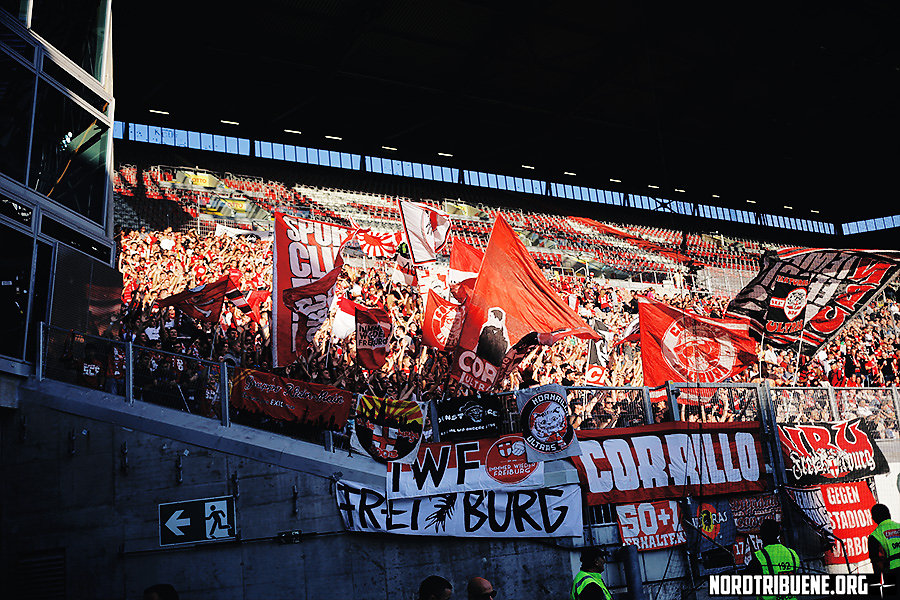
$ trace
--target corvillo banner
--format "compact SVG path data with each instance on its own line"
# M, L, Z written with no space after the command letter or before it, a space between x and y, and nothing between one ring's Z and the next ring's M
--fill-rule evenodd
M760 439L760 424L756 422L702 423L675 422L656 424L638 427L579 431L581 454L572 458L586 492L586 499L590 505L712 495L763 491L765 468Z

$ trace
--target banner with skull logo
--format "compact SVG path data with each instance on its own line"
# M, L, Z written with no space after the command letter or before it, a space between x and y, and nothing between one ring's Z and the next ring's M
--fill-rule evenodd
M581 451L573 428L569 422L565 387L558 384L551 384L518 391L516 395L523 438L526 446L526 455L529 462L553 460L580 455Z

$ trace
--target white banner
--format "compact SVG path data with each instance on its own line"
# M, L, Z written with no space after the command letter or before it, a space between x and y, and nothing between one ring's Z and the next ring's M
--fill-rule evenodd
M415 265L435 262L437 253L443 248L446 243L451 225L449 216L442 211L421 203L398 201L401 219L411 258Z
M388 500L382 492L350 481L339 481L335 486L337 507L346 529L357 532L463 537L510 538L559 537L578 537L583 536L582 505L580 486L574 484L531 490L510 491L472 491L424 497Z
M521 435L515 434L492 439L455 443L434 443L421 445L415 461L410 464L388 463L387 486L387 497L392 499L477 490L508 490L538 488L544 486L544 466L542 462L534 463L527 462L525 445Z
M273 240L274 235L273 231L266 231L248 230L230 227L217 223L214 234L216 236L225 235L229 237L233 237L241 235L251 235L263 240Z

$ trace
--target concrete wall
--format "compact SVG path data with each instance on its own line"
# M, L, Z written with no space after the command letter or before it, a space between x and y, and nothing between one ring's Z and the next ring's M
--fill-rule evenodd
M414 599L419 582L427 575L438 574L451 580L461 598L466 579L476 575L488 577L506 598L566 598L571 584L573 552L550 541L477 540L350 534L343 531L327 476L336 470L357 481L375 481L379 474L370 460L339 453L328 455L322 448L235 426L226 429L211 421L140 403L129 406L107 395L50 382L20 387L19 408L0 408L0 583L0 597L10 597L12 583L43 565L50 573L64 563L63 597L74 599L140 599L143 588L157 582L172 582L185 600L306 598ZM171 549L159 547L158 503L235 494L240 543L214 543ZM303 530L303 543L282 546L270 540L278 531ZM299 491L298 510L294 515L293 486Z

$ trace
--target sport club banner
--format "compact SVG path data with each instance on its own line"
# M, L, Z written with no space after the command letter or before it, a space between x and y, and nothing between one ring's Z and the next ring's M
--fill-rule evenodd
M302 314L283 305L284 291L303 286L317 281L333 270L338 262L341 248L353 233L349 228L300 218L276 212L274 216L275 222L272 314L273 324L273 367L284 367L294 362L300 350L297 346L297 338ZM316 305L321 309L322 302L316 301ZM324 307L326 314L329 307L326 303Z
M878 294L883 290L900 268L900 251L881 251L789 248L762 257L760 271L729 304L726 316L747 319L754 336L760 339L764 336L767 343L779 347L799 348L804 354L811 356L824 344L831 339ZM799 343L799 333L803 331L803 344ZM802 311L789 319L798 310Z
M465 313L465 309L463 306L442 298L434 290L428 289L422 325L422 340L426 345L442 351L455 348L457 344Z
M284 307L291 311L297 318L293 353L307 358L316 334L328 318L330 308L334 300L334 288L343 266L343 260L339 255L335 261L335 267L322 277L308 284L284 290L283 295Z
M689 535L692 552L696 553L699 572L701 576L732 570L735 563L734 548L737 537L737 531L728 499L717 498L691 502L691 526Z
M387 345L392 326L390 317L386 311L380 308L367 308L357 305L355 314L356 328L356 347L357 359L362 367L373 371L384 365L387 359Z
M834 536L843 541L843 545L836 543L825 553L824 560L825 564L845 564L845 548L847 562L856 563L868 560L867 537L877 526L872 520L870 512L875 503L874 496L866 481L846 482L848 483L827 484L821 486L825 507L828 512Z
M241 369L233 380L230 401L236 408L265 414L276 419L317 425L335 430L341 430L347 422L352 402L352 393L327 385L321 385L293 380L268 373L246 369Z
M665 500L651 503L625 504L616 506L617 522L623 544L636 546L638 551L646 551L662 549L686 543L686 536L681 524L681 512L678 502L671 500Z
M465 386L476 391L488 391L507 375L538 344L548 345L572 335L585 339L599 339L599 335L584 322L563 300L543 275L532 257L514 231L502 218L498 217L494 225L475 286L466 303L467 311L451 368L451 376Z
M360 396L358 401L351 444L354 449L370 456L377 461L384 463L393 461L404 462L414 462L422 438L424 427L424 418L421 406L417 402L410 400L400 400L370 396Z
M441 440L447 442L462 441L480 438L492 437L499 434L502 409L501 401L498 396L488 395L453 397L436 400L436 405L438 429Z
M387 497L392 499L491 489L504 490L539 488L544 486L544 467L542 463L531 463L526 460L524 442L519 434L511 434L499 438L483 439L469 442L422 444L414 462L407 464L388 464L387 479Z
M583 535L581 494L579 485L573 484L529 490L503 491L499 490L471 491L413 498L387 499L382 489L375 489L348 481L338 481L335 487L337 506L346 530L355 532L460 537L500 538L575 537Z
M231 285L229 277L223 277L215 282L198 286L158 301L160 307L174 306L190 317L202 321L214 323L219 321L226 292Z
M412 262L416 265L435 262L437 253L441 251L446 244L451 226L450 218L447 213L424 204L402 201L398 201L401 219Z
M887 473L889 468L885 457L869 432L865 420L859 418L835 423L813 423L801 425L778 424L780 437L789 483L802 486L849 481Z
M697 423L673 422L648 425L639 427L591 430L578 430L581 454L572 458L585 491L588 504L594 505L713 495L765 491L765 465L760 439L760 422Z
M749 336L747 323L734 320L713 319L692 314L664 304L652 301L641 301L639 307L639 313L642 349L641 354L645 386L660 387L667 381L705 384L719 382L731 377L757 362L757 343ZM682 403L697 404L697 398L689 399L685 394Z
M534 462L560 459L579 455L581 451L573 428L568 419L568 408L565 388L557 383L516 391L516 400L520 415L520 424L528 460Z

